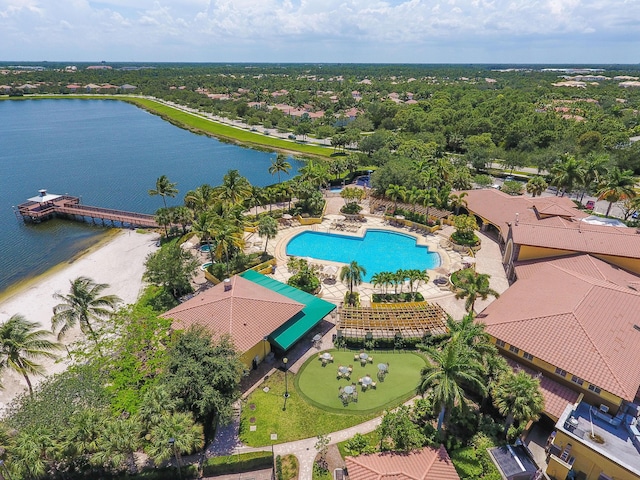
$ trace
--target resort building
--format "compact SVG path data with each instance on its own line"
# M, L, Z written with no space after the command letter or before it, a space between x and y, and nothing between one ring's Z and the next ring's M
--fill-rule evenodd
M503 261L508 277L512 282L516 279L515 266L518 262L571 255L578 253L587 253L634 273L640 274L640 237L635 229L627 227L619 221L592 216L578 209L572 201L565 197L539 197L511 196L495 189L467 190L467 210L476 217L482 230L494 233L501 246L503 253Z
M173 319L172 329L183 330L193 325L202 325L215 336L229 335L236 348L241 354L240 359L248 369L256 367L274 349L283 352L288 350L324 318L335 309L335 305L253 271L249 270L224 281L164 313L163 317Z
M387 452L363 455L345 458L348 475L350 480L372 480L376 479L411 480L460 480L444 446L438 448L426 447L416 451L407 453Z
M640 310L640 277L591 255L576 253L559 257L518 262L515 266L516 282L478 316L498 348L514 368L521 368L540 378L545 402L544 413L556 423L556 433L549 446L549 465L547 471L554 478L565 479L568 471L584 472L587 479L640 478L640 436L636 435L640 399L640 324L635 313ZM586 435L596 429L601 437L612 437L601 445Z

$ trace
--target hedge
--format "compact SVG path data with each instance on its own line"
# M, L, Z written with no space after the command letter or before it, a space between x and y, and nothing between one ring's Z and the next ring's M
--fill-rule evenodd
M215 457L208 459L204 464L203 471L205 475L212 475L233 474L262 469L273 468L273 458L271 452L259 451L235 455Z

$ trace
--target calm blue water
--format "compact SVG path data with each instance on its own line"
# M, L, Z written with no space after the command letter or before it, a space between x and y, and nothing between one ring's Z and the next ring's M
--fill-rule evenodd
M52 221L37 225L25 225L15 217L12 207L37 194L38 189L45 188L51 193L80 196L84 204L153 214L162 204L161 197L148 197L148 190L154 188L156 179L163 174L178 184L179 194L175 199L166 199L169 205L181 205L185 192L205 183L217 186L228 169L237 169L255 185L263 186L277 182L277 177L268 174L268 168L275 155L221 142L180 129L157 117L124 102L92 100L33 100L29 101L0 101L0 257L0 293L13 283L41 273L53 266L69 259L98 240L106 229L68 221ZM295 174L302 163L289 158L293 168L290 174Z
M367 230L364 238L308 231L304 232L294 237L288 244L286 250L288 255L313 258L344 263L349 263L354 260L365 268L367 273L362 280L368 282L375 273L386 271L394 272L400 269L417 269L422 270L436 268L440 263L439 255L435 252L430 252L426 246L417 246L415 237L398 233L380 230Z

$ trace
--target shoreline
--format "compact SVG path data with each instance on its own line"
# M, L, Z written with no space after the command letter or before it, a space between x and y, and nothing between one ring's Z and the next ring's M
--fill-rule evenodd
M125 231L113 228L114 233L110 232L93 245L72 258L53 267L42 274L14 285L5 291L0 298L0 324L15 314L22 314L27 320L40 323L42 329L50 330L52 309L59 302L52 297L55 292L65 294L69 291L70 281L80 276L87 276L97 283L105 283L109 285L104 294L117 294L123 301L123 305L132 304L138 299L145 284L142 278L145 269L144 265L147 255L157 250L156 243L159 234L153 232ZM1 377L4 388L0 391L0 413L11 400L27 389L23 377L6 369ZM56 360L40 359L36 361L44 367L47 376L64 371L68 365L62 352ZM70 343L80 337L79 329L77 325L65 338L63 343ZM36 376L31 379L35 387L45 376Z
M121 229L115 228L111 228L100 236L97 241L88 247L76 253L70 258L52 266L42 273L24 278L10 285L2 291L0 291L0 305L10 300L17 295L19 295L39 282L43 281L59 272L77 261L103 247L116 238Z

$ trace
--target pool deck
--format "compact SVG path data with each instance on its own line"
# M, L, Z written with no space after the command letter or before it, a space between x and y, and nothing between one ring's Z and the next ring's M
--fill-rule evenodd
M286 266L289 258L286 253L286 246L293 237L304 231L314 231L351 236L363 237L367 229L385 230L415 237L418 245L427 246L429 250L440 255L441 263L437 270L428 270L430 281L420 286L418 290L427 300L437 303L454 318L460 318L465 315L464 300L458 300L450 290L444 290L433 283L434 279L442 275L442 271L452 272L462 267L462 254L442 247L454 229L448 225L435 234L425 235L410 231L406 228L399 228L385 223L384 218L378 215L365 215L366 221L361 223L357 231L351 232L332 228L332 220L325 218L321 224L292 227L279 231L275 239L270 239L267 251L276 257L278 266L272 278L285 283L291 275ZM493 240L480 233L482 248L476 253L476 270L491 275L491 287L502 294L509 286L502 264L499 247ZM336 281L323 281L320 296L327 301L340 305L347 290L346 286L336 278ZM364 283L357 287L363 305L369 305L373 293L380 293L380 288L368 283ZM326 215L339 214L339 209L344 203L340 197L334 198L329 197ZM322 267L332 265L340 268L345 264L312 258L311 262ZM264 242L255 234L247 234L247 243L255 246ZM490 297L486 301L480 300L476 301L476 311L480 311L493 301L494 297ZM365 203L363 211L368 210Z

